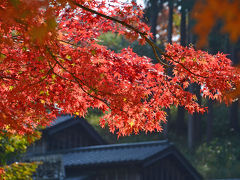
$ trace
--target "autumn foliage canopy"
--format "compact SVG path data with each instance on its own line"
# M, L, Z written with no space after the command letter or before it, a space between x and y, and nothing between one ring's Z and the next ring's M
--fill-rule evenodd
M115 0L110 1L82 0L1 0L0 7L0 116L0 128L8 133L31 134L35 128L47 126L58 113L70 113L75 115L84 116L90 107L98 108L105 112L105 116L100 121L101 126L109 126L111 132L115 132L121 135L127 135L141 131L162 131L161 123L166 121L166 114L164 110L172 105L185 107L190 113L197 112L203 113L207 109L197 104L197 97L187 90L191 82L201 85L201 95L207 97L221 101L226 100L222 94L232 91L239 83L239 74L235 68L231 66L231 61L223 54L211 55L204 51L196 50L192 47L183 47L177 44L169 45L159 58L156 52L162 53L151 41L150 28L142 22L143 12L136 4L124 4ZM142 43L147 43L151 46L159 63L155 64L148 57L140 57L129 48L125 49L120 53L116 53L99 44L98 36L109 31L123 35L132 42L136 40ZM173 69L173 77L166 73L168 68Z

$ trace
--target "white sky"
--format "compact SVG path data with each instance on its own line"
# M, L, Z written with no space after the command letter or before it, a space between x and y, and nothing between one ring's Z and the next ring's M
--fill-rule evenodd
M140 4L143 8L145 5L144 4L144 0L133 0L134 1L136 1L139 6ZM132 0L120 0L123 2L131 2Z

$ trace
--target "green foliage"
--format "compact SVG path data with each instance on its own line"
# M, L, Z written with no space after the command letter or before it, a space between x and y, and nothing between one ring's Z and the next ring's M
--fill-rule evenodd
M229 138L225 139L219 139L217 138L213 140L210 144L204 143L197 148L195 156L196 157L195 162L196 167L205 178L230 178L239 177L240 175L240 160L239 162L240 156L240 148L239 137L235 137Z
M40 133L38 132L36 132L36 134L32 136L11 135L5 134L1 134L0 137L0 165L6 165L7 163L8 162L15 159L19 157L19 155L25 152L27 148L30 144L31 143L39 138Z
M36 169L39 164L38 162L25 163L21 162L17 163L14 163L10 165L6 165L10 162L15 161L20 157L22 153L24 153L29 145L40 137L40 133L36 131L34 135L28 136L15 135L3 134L0 135L0 166L1 164L0 170L4 172L0 172L0 178L6 180L30 180L33 173Z
M213 133L215 137L220 137L224 138L228 136L229 136L229 139L231 139L231 135L233 135L229 128L229 110L227 106L223 104L215 104L213 107L213 113L214 117L213 122Z
M175 13L173 15L173 22L177 28L178 29L180 29L181 17L179 14Z
M0 176L2 178L0 179L9 180L31 180L32 178L33 173L35 172L37 168L40 163L36 162L26 163L17 163L17 162L7 166L5 166L3 167L5 172Z
M132 43L131 43L128 41L122 36L110 32L108 33L102 34L99 39L99 44L106 46L111 50L116 51L114 52L119 52L123 49L129 47L131 47L135 53L136 53L140 56L146 56L154 60L155 59L156 59L153 53L152 48L148 45L141 45L136 41ZM163 46L161 46L159 47L163 49Z
M93 126L99 126L99 120L102 115L103 117L103 113L98 109L94 109L90 108L88 111L88 113L85 118L86 118L87 121Z
M0 147L1 151L0 156L0 160L1 164L6 164L8 160L15 158L19 153L21 153L25 152L28 143L27 143L26 139L20 136L16 135L17 136L12 136L8 137L4 136L0 136Z
M102 34L99 39L99 44L106 46L111 50L116 51L114 52L119 52L122 50L120 49L126 48L129 44L123 37L117 34L115 34L110 32L108 33Z

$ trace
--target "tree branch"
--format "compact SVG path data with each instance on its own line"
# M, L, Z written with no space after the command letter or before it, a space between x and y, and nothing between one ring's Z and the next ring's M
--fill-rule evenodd
M56 58L52 53L48 47L46 47L47 50L56 63L64 70L68 73L73 77L75 81L79 86L82 90L84 92L91 97L97 99L105 104L111 109L110 105L109 104L106 100L100 98L89 93L84 89L82 85L84 85L89 88L85 83L84 83L77 77L71 72L66 69ZM54 74L63 79L67 80L68 79L64 78L56 73L54 71ZM70 79L69 81L71 81Z
M138 34L144 39L145 39L148 44L152 47L153 51L154 54L158 62L163 65L167 67L173 67L168 64L164 63L160 58L157 53L157 51L164 56L164 57L169 59L178 64L179 64L186 70L190 73L196 76L204 78L208 78L209 77L199 75L194 73L183 65L182 63L175 61L172 57L168 55L164 52L152 41L145 35L147 34L140 31L136 28L129 24L128 24L125 22L109 16L98 12L94 10L80 4L79 4L72 0L71 2L78 7L82 8L82 9L92 13L98 15L102 17L118 23L126 27L131 30L132 30Z

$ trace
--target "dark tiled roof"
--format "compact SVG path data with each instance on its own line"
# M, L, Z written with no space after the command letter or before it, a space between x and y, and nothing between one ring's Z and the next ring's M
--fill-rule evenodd
M67 114L68 115L63 115L59 116L54 120L53 121L50 126L50 127L53 126L54 126L61 123L66 121L74 117L74 116L69 115Z
M151 142L134 143L122 144L104 145L87 147L81 148L71 149L73 150L69 151L63 155L63 162L64 166L73 166L75 165L80 166L97 165L113 163L120 163L139 162L144 160L158 153L163 151L172 145L167 141L153 141Z
M93 137L99 144L107 144L107 143L96 131L86 120L85 118L76 116L72 116L67 114L68 115L63 115L59 116L52 122L50 126L43 130L48 132L48 134L52 134L62 130L69 127L74 126L75 126L78 124L79 124L84 128L85 128L88 134L89 135Z
M81 176L69 178L64 179L66 180L85 180L90 177L87 175L83 175Z

